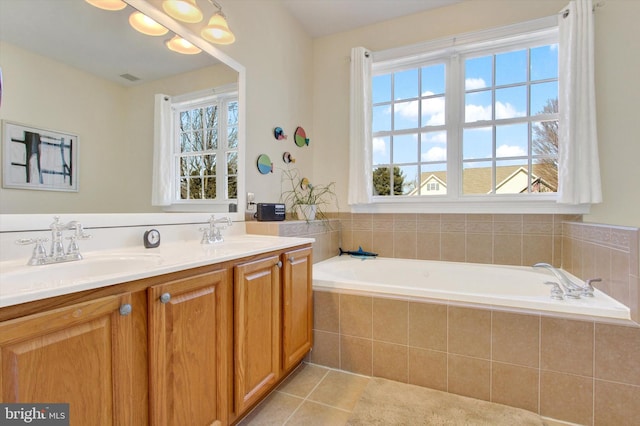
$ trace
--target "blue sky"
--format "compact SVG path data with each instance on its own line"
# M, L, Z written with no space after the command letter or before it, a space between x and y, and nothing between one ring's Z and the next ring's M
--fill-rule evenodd
M495 55L495 77L493 74L492 56L470 57L465 60L465 122L470 123L491 119L494 112L497 119L522 117L527 115L528 107L533 114L542 110L548 100L557 97L557 81L545 82L540 80L557 79L557 45L530 48L531 97L527 106L527 85L521 84L527 82L527 49ZM436 64L431 66L373 77L373 104L391 101L392 77L395 84L394 97L396 101L394 115L394 130L422 128L408 135L394 137L393 163L403 163L425 161L443 162L428 166L422 170L442 170L446 156L446 133L440 128L429 127L445 125L445 64ZM496 154L498 158L526 156L528 152L528 125L524 123L496 126ZM463 133L463 159L468 160L491 157L493 148L491 126L466 129ZM388 104L373 107L373 132L391 129L391 108ZM389 138L374 138L373 156L375 164L389 164L391 155ZM417 166L403 167L408 178L417 175ZM495 79L495 103L492 103L492 85ZM422 103L421 123L419 119L418 102ZM420 91L424 96L421 101L416 100ZM418 133L421 133L422 145L418 145Z

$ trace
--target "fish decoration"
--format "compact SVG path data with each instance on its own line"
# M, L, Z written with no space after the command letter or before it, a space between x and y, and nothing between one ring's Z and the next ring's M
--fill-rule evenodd
M374 258L379 255L376 253L368 252L363 250L361 246L358 247L360 248L356 251L343 250L342 248L339 248L340 254L339 252L339 256L344 255L342 254L347 254L355 258L360 258L365 259L370 258Z

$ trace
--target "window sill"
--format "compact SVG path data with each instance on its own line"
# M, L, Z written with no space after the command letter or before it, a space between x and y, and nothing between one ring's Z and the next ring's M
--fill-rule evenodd
M369 204L350 205L351 213L434 213L445 214L452 213L475 214L588 214L590 210L590 204L573 205L559 204L553 199L533 200L519 200L512 197L498 200L474 199L456 200L441 198L430 199L426 201L399 197L392 199L381 197L374 197L374 201Z

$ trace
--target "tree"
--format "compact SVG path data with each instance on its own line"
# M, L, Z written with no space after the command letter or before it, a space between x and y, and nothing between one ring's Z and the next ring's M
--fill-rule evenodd
M545 156L541 163L552 164L557 168L558 154L558 120L553 120L551 121L543 121L541 122L533 128L533 151L535 155ZM558 112L558 98L553 99L548 99L546 104L543 109L542 113L551 114Z
M374 195L390 195L391 182L388 167L378 167L373 172L373 177ZM394 195L402 195L405 178L400 168L394 165L394 174L393 179Z

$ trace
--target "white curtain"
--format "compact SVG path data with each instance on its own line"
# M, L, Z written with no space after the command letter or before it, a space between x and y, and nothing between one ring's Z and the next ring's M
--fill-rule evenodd
M173 128L172 124L171 101L171 97L163 94L155 94L154 125L154 139L152 193L152 205L157 206L163 206L170 205L172 201L172 148L171 144Z
M594 29L592 0L572 0L559 15L559 112L560 118L558 151L559 157L559 195L558 202L568 204L598 203L602 201L596 121L596 108L594 74Z
M372 118L371 105L371 72L372 62L371 53L363 47L356 47L351 50L350 104L350 138L348 204L365 204L371 202L372 190L372 169L371 122Z

